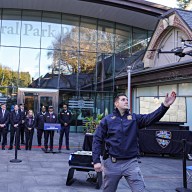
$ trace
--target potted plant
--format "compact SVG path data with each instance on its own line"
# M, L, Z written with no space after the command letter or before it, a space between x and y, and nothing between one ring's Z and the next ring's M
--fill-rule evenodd
M87 117L85 118L86 122L85 125L86 129L85 130L86 134L93 134L95 131L100 122L103 117L103 113L101 114L97 114L97 118L96 116L95 120L93 116L89 117Z

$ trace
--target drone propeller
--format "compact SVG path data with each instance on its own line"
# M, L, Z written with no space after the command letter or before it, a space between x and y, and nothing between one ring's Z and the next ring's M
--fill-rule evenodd
M183 53L185 54L186 55L192 56L192 50L188 51Z
M192 48L192 43L191 45L192 40L190 39L180 39L181 41L180 40L181 44L181 47L177 47L169 51L162 51L161 47L160 49L156 49L146 50L149 51L153 52L154 51L158 53L159 54L172 54L170 53L177 55L175 56L184 57L186 55L192 56L192 50L188 51L189 52L184 52L185 47L186 48L190 48L188 47Z
M146 50L149 51L159 51L161 49L152 49L150 50Z
M192 50L191 50L187 52L183 52L184 48L180 47L176 47L178 48L175 48L170 51L163 51L160 49L156 49L146 50L149 51L157 51L159 55L160 54L175 54L177 56L181 57L185 57L185 55L187 55L192 56Z
M170 51L163 51L160 49L156 49L146 50L149 51L157 51L159 53L180 53L184 50L182 49L184 48L179 47L175 48Z
M188 40L181 39L181 42L190 41L188 42L192 41L192 40L186 39Z
M184 48L180 47L177 47L171 50L173 54L174 53L179 53L183 52Z

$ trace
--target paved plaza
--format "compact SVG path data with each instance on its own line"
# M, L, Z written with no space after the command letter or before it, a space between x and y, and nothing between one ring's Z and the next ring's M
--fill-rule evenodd
M66 186L67 173L69 168L68 161L70 153L82 149L84 135L81 133L70 133L70 151L67 151L63 146L62 153L44 153L41 149L37 147L36 136L35 132L32 151L26 151L22 145L22 149L18 152L18 159L22 159L22 163L11 163L10 160L14 159L15 151L13 150L0 150L0 192L82 192L103 191L101 190L95 189L95 184L89 181L89 176L87 172L75 172L74 176L77 180L70 186ZM177 158L164 157L158 156L146 156L141 158L140 166L143 173L147 188L147 191L152 192L174 192L176 187L182 187L182 160ZM119 184L117 192L129 192L130 190L124 178L122 178ZM58 134L56 132L54 141L55 149L53 150L57 151L58 146ZM187 164L192 166L192 161L188 161ZM93 171L90 175L94 175Z

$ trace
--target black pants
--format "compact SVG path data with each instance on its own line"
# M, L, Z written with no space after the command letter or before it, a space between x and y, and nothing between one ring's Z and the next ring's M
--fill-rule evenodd
M33 137L34 131L34 129L28 130L26 127L25 130L25 141L26 139L25 149L28 150L28 149L31 150L32 146Z
M20 127L14 128L16 127L11 126L10 133L10 147L13 147L14 138L18 141L14 141L17 143L17 147L20 147Z
M53 149L53 143L54 135L54 131L44 131L45 137L44 145L46 150L48 147L48 143L49 137L50 135L50 149Z
M24 143L24 139L25 125L23 124L21 124L20 129L20 135L21 143Z
M5 128L0 128L0 134L2 138L3 136L2 144L2 148L4 148L7 142L7 127L3 127Z
M43 129L37 129L37 137L38 145L41 145L42 141L41 143L43 133L44 133L44 131ZM45 134L44 134L44 138L45 138Z
M65 140L66 148L69 148L69 136L70 126L65 126L67 127L63 126L62 126L60 131L59 144L59 146L60 150L62 146L64 133L65 133Z

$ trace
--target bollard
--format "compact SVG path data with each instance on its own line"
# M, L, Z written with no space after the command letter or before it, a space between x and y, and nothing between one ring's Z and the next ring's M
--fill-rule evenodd
M176 188L176 191L179 192L192 192L192 190L187 188L187 183L186 168L186 139L183 139L182 142L182 152L183 156L182 160L183 168L183 187L181 188Z
M16 131L15 138L15 159L10 160L11 163L19 163L23 161L19 159L17 159L17 152L18 148L17 150L18 145L18 141L17 138L19 133L18 129L19 130L18 126Z

